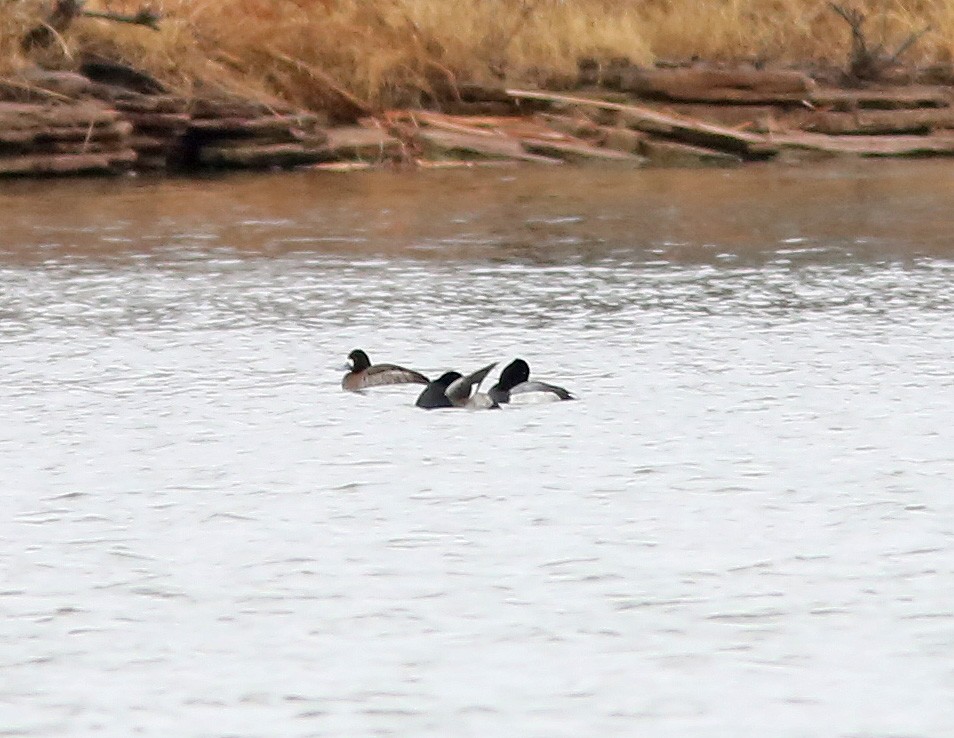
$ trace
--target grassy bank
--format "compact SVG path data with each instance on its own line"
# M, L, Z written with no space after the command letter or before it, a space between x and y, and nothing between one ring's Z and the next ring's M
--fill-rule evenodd
M0 4L0 67L8 71L40 59L47 65L69 66L81 51L94 51L144 67L185 93L200 79L255 96L270 95L310 108L334 107L347 100L373 107L414 103L427 94L460 81L548 84L574 72L580 58L610 59L624 57L638 63L699 57L716 60L755 59L782 63L816 61L843 64L849 53L849 29L824 0L165 0L153 5L164 14L159 31L86 18L76 20L49 48L24 53L18 43L24 32L44 17L44 0L20 0ZM905 55L906 62L949 62L954 56L954 0L855 0L854 6L866 11L868 38L893 50L908 36L930 24L930 30ZM86 7L133 12L143 6L139 0L89 0Z

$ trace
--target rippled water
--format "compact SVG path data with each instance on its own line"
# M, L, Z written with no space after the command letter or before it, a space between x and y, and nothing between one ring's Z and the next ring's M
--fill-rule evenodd
M187 182L3 184L0 190L0 607L0 736L73 736L942 736L954 733L954 442L954 210L954 171L947 164L867 164L856 168L681 172L503 171L347 176L316 174ZM412 386L352 396L338 389L345 355L359 345L376 358L435 373L523 355L537 375L578 392L581 402L481 412L416 410Z

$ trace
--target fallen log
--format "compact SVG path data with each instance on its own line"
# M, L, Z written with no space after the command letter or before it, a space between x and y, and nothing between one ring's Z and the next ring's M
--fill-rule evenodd
M644 97L676 101L709 102L749 104L756 103L784 104L796 103L805 98L815 87L814 81L803 73L791 70L721 69L696 68L678 69L645 69L630 67L620 71L617 83L618 89Z
M586 116L577 117L544 113L537 113L536 117L547 126L553 130L577 138L592 140L599 136L604 127L599 126Z
M242 145L218 145L201 147L198 152L198 162L206 166L228 168L283 168L316 163L324 159L322 151L291 143L279 144L249 144L243 141Z
M403 145L401 141L380 128L370 128L358 126L345 126L329 129L323 149L325 153L324 159L345 160L372 160L377 161L403 156Z
M316 170L334 172L345 172L364 171L379 168L379 164L361 161L357 162L341 162L325 162L314 164L310 168Z
M771 136L774 145L783 149L823 153L833 155L852 155L868 157L908 157L945 155L954 157L954 135L924 136L909 135L887 136L835 136L806 132L780 134Z
M117 173L127 169L136 159L136 153L130 149L123 149L115 152L102 153L30 155L9 157L0 157L0 175L52 175L94 173Z
M594 145L612 150L630 154L641 154L641 142L647 138L647 134L618 125L612 126L601 126L586 118L578 118L548 114L537 114L538 118L555 130Z
M777 126L777 120L799 119L810 109L802 105L781 107L770 105L723 105L708 103L677 103L666 106L666 110L690 118L733 128L740 126L757 126L761 129L769 130Z
M0 102L0 130L32 128L39 126L63 127L74 126L104 126L114 124L120 117L118 112L101 106L87 103L54 105L41 105L26 103L16 103Z
M928 133L935 129L954 128L954 108L927 108L923 109L882 110L858 110L850 113L844 112L818 112L807 115L799 127L803 130L832 135L863 135Z
M434 157L468 158L476 155L496 159L506 159L545 164L562 164L560 159L529 153L525 151L518 140L505 136L490 137L479 135L457 133L432 129L418 129L411 134L415 142L424 150L425 154Z
M166 114L183 115L188 118L192 118L187 112L187 104L185 100L174 96L160 95L144 95L136 93L129 93L121 95L115 95L110 98L113 107L117 110L128 114L132 113L139 114Z
M219 100L204 98L197 98L189 102L188 112L194 120L207 118L218 119L228 118L237 119L243 118L248 119L291 112L286 109L277 109L258 102L243 100Z
M604 148L588 145L581 141L566 141L544 140L529 138L524 138L519 140L526 151L533 154L560 159L567 162L577 164L619 164L634 167L644 166L646 162L645 157L609 148Z
M876 109L937 108L949 107L954 99L948 90L942 87L905 87L889 89L854 90L828 89L815 90L808 99L815 107L825 107L835 111L850 111L867 108Z
M289 138L293 136L292 131L296 129L307 129L314 134L317 130L318 118L313 115L277 115L252 118L215 118L190 120L188 128L190 132L197 133L206 138L251 137L266 135L272 136L282 134Z
M137 130L159 131L177 133L185 132L188 128L191 120L188 114L180 113L124 112L122 117L134 125Z
M772 143L763 136L660 112L641 106L627 105L586 98L520 90L507 90L514 98L545 101L553 105L567 107L590 107L614 112L622 124L630 128L696 145L741 155L748 158L765 158L775 153Z
M170 160L168 155L163 153L159 153L137 152L137 156L134 167L138 170L164 170L168 168Z
M9 149L5 146L0 146L0 158L14 156L35 156L53 154L83 154L121 152L130 147L128 141L124 139L101 140L46 140L34 142L27 146Z
M484 101L482 102L466 102L450 101L441 103L440 108L442 113L450 115L470 116L479 115L489 115L500 116L513 115L517 113L517 107L511 102Z
M133 134L129 139L129 145L140 154L165 153L169 151L176 145L177 141L173 139L157 137L141 134Z
M641 151L651 165L661 167L696 167L719 166L734 166L742 163L741 157L723 152L687 144L650 138L646 137L641 144Z
M7 129L0 127L0 146L27 146L49 141L89 141L120 140L128 136L132 132L132 127L129 123L122 121L116 121L101 125L71 126L39 126L32 128L15 128Z

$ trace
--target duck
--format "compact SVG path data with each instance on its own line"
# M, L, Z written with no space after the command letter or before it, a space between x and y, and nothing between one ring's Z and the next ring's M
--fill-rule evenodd
M517 396L526 401L559 401L576 399L571 393L564 388L543 382L529 380L530 371L528 363L524 359L517 358L505 367L501 372L499 380L487 393L490 400L497 406L508 403Z
M486 394L476 392L471 396L475 384L479 390L480 384L496 365L494 362L466 376L461 375L458 371L450 371L443 374L438 378L428 383L417 399L415 406L425 409L452 408L465 408L476 409L493 407L493 403Z
M424 375L416 371L397 365L385 363L372 365L367 353L360 349L354 349L348 356L350 364L348 373L342 378L342 389L350 391L357 391L370 387L386 385L410 383L428 385L430 380Z

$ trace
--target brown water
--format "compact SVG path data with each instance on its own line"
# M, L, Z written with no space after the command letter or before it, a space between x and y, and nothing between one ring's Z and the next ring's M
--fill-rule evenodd
M393 736L941 736L954 732L954 599L952 577L954 426L954 169L948 163L866 163L838 168L612 172L536 169L342 175L319 173L194 181L0 183L0 735ZM404 363L431 374L524 356L537 376L569 386L582 401L481 413L417 411L413 387L343 394L338 367L358 345L378 360Z

